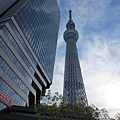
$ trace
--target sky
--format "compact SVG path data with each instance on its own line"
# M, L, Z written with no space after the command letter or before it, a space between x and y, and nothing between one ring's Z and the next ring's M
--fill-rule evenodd
M83 78L87 96L89 105L93 104L100 109L105 108L106 108L110 117L114 117L119 111L120 114L120 0L58 0L58 4L60 9L60 24L59 31L57 48L55 65L54 69L53 82L50 88L53 93L57 91L58 92L62 94L63 94L64 69L65 60L66 44L64 40L63 39L63 34L66 29L66 24L68 21L69 16L69 12L68 12L71 8L72 12L72 18L76 26L76 29L79 33L79 38L77 42L77 46L80 63Z

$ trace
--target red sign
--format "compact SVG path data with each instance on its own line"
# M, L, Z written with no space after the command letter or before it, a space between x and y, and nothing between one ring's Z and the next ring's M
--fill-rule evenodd
M12 104L12 100L4 93L0 90L0 100L2 101L9 106L13 105Z

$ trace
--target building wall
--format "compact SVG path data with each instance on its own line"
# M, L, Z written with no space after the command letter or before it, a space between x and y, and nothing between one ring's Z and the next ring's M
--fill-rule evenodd
M0 22L0 55L1 53L0 60L1 64L0 65L0 90L4 93L6 98L4 98L6 100L1 100L0 101L0 109L2 109L6 106L9 106L9 104L5 104L5 101L8 102L7 98L12 101L12 105L29 106L37 103L40 98L40 94L47 88L52 84L53 71L54 67L56 49L59 24L59 11L58 7L57 2L56 0L52 0L52 2L48 0L21 0L23 1L18 1L14 6L1 17ZM20 8L18 9L14 10L16 9L14 8ZM10 11L15 11L13 12Z
M0 15L6 10L14 3L18 0L0 0Z
M38 59L44 70L51 82L52 82L53 72L55 57L56 46L57 40L56 42L57 37L59 22L59 12L56 0L52 0L52 3L51 0L29 0L22 8L22 9L15 14L15 18L20 27L24 34L27 39L28 42L35 54Z

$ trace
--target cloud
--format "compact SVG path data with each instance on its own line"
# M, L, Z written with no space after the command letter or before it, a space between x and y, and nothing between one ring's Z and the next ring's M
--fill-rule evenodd
M52 92L52 94L55 92L60 92L58 93L63 94L63 87L64 73L64 57L60 57L59 59L57 58L55 66L54 70L55 68L54 72L55 70L53 78L53 83L50 88Z
M56 61L55 65L54 74L53 84L51 87L52 91L57 91L61 93L63 92L64 69L65 57L65 44L66 44L63 39L63 32L64 32L66 28L66 24L68 20L68 12L71 8L73 12L72 17L73 15L73 20L79 33L79 39L77 43L78 53L79 55L81 68L84 82L89 104L93 104L100 109L105 108L108 110L110 116L113 117L120 111L120 103L119 105L120 98L119 94L120 90L120 39L120 11L120 5L120 1L117 0L117 4L114 0L74 0L64 1L58 0L59 6L60 6L61 16L60 30L59 32L57 50Z
M120 53L118 52L120 47L120 41L116 40L112 40L106 41L106 40L103 35L98 35L92 34L92 38L93 40L92 42L86 39L86 41L81 42L81 46L83 46L81 53L82 59L80 59L83 76L87 94L88 98L90 104L95 104L97 107L102 108L106 107L106 108L113 117L114 114L114 117L116 113L120 111L120 107L119 103L120 99L119 93L120 89L120 80L119 82L120 76ZM114 113L113 111L114 108Z

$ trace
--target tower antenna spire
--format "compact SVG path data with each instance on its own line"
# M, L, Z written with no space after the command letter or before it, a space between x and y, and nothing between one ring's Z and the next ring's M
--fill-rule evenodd
M65 31L63 37L64 35L64 39L66 43L66 51L65 62L64 79L64 83L63 96L66 100L65 101L66 103L73 106L74 105L77 103L79 103L84 102L86 106L88 105L87 98L85 90L84 83L82 77L81 68L79 62L79 58L78 56L76 43L79 37L79 34L75 28L75 25L72 19L71 10L69 10L69 19L66 26L67 30ZM81 96L83 99L83 101L80 100ZM73 87L70 87L71 86Z
M71 15L72 11L73 10L69 10L69 19L72 20L72 13Z

